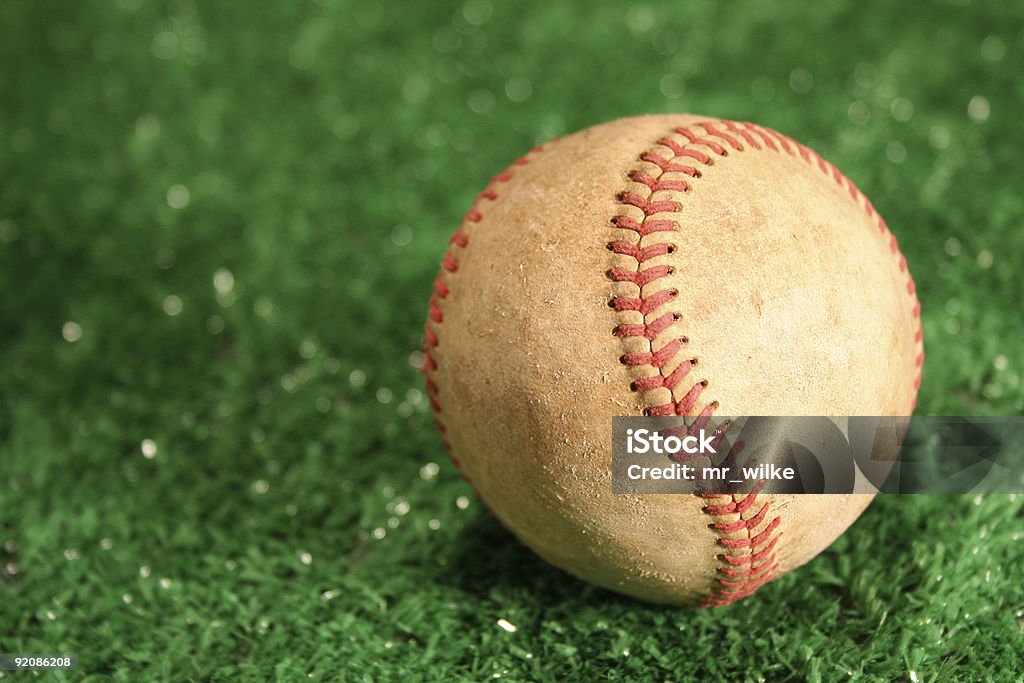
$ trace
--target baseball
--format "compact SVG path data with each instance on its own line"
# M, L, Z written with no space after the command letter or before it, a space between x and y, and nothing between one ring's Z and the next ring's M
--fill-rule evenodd
M589 128L533 149L486 184L452 237L433 289L426 326L424 374L434 413L454 462L502 524L547 561L589 582L651 602L701 606L727 605L810 560L836 539L870 503L871 495L641 495L612 493L610 433L613 415L740 415L901 416L913 413L923 357L919 306L911 277L895 238L867 198L837 168L803 145L766 127L691 115L658 115L623 119Z

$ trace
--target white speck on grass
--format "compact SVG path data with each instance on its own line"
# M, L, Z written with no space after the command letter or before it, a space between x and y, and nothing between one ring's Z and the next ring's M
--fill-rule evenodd
M383 404L390 403L393 397L393 394L390 388L384 387L380 387L376 393L376 397L378 401Z
M413 235L412 230L408 225L400 224L394 227L391 232L391 241L397 246L406 246L411 242Z
M469 498L465 496L459 496L456 500L456 507L461 510L464 510L468 508L470 504Z
M349 376L349 382L352 387L359 388L365 385L367 377L364 371L356 369L351 372Z
M801 93L807 93L812 90L814 81L813 76L806 68L798 67L791 71L789 78L789 83L790 87L794 92Z
M871 63L860 63L855 67L854 74L854 81L857 86L866 89L873 87L878 79L878 71Z
M374 529L372 533L372 537L378 540L383 539L386 535L386 531L383 527L379 527Z
M443 122L439 122L428 126L425 130L425 139L428 144L434 147L442 147L450 142L452 133L450 126Z
M139 569L139 573L140 577L145 578L149 578L151 574L151 568L147 565L142 565Z
M1000 61L1005 56L1005 44L998 36L990 35L983 40L981 46L981 54L983 58L989 61Z
M1005 370L1008 366L1008 360L1005 355L999 354L993 360L993 366L998 370Z
M928 138L929 144L935 149L939 150L948 148L951 139L948 129L943 126L936 125L930 128Z
M350 140L354 139L360 128L360 122L356 117L349 115L343 115L334 120L331 128L334 135L343 140Z
M137 120L135 126L135 133L138 138L142 140L149 140L158 136L161 129L160 119L155 114L143 114Z
M408 79L403 83L402 90L402 98L409 104L420 104L424 102L429 95L430 89L430 83L423 77L416 76Z
M150 460L156 457L158 450L157 444L152 439L144 439L141 444L141 450L143 457Z
M501 628L510 633L515 633L519 628L510 622L503 618L499 618L496 623Z
M901 122L907 122L912 118L914 110L913 105L910 100L904 97L896 97L890 105L890 113L895 120Z
M977 264L983 269L989 269L993 263L994 257L991 251L985 249L980 251L977 257Z
M527 101L532 95L532 84L528 78L520 76L516 76L509 79L505 85L505 92L507 97L513 102L520 103Z
M685 90L685 84L683 78L677 74L673 73L665 74L660 80L659 85L660 90L665 97L669 99L677 99L682 96Z
M851 103L848 108L847 114L850 121L856 125L865 125L870 119L870 108L865 102L858 100Z
M214 272L213 283L214 287L218 293L225 294L232 291L235 284L235 280L232 272L226 268L220 268Z
M80 554L77 549L69 548L70 549L65 549L64 554L65 559L72 561L80 559Z
M468 106L474 113L481 114L487 113L493 109L496 103L494 95L490 90L484 89L476 89L470 93L467 100Z
M626 17L627 27L634 36L648 32L654 27L657 19L654 9L648 5L639 4L641 5L634 5L628 9Z
M980 95L971 98L968 104L967 111L969 118L978 122L983 122L989 118L991 111L988 99Z
M159 582L160 587L165 590L169 589L172 585L172 581L167 578L161 578Z
M169 60L174 58L178 52L178 35L171 31L160 31L154 35L153 41L151 45L151 52L157 59L164 60Z
M75 321L66 321L62 327L62 337L67 341L72 343L76 342L81 338L82 330L80 326Z
M254 312L260 317L267 318L273 314L274 310L274 305L267 297L259 297L254 301L253 308Z
M180 297L173 295L169 295L163 300L162 305L163 311L169 316L177 316L183 311L183 303Z
M190 192L186 186L179 184L175 184L168 189L166 196L167 203L171 208L180 210L186 208L190 202Z
M493 13L493 8L489 0L469 0L463 5L462 14L465 20L470 24L474 26L480 26L487 22Z
M886 73L880 75L877 85L877 95L883 99L890 100L898 95L898 82L892 74Z
M266 480L260 479L253 482L252 487L253 492L260 495L268 493L269 488L269 484Z
M957 256L961 251L962 246L960 241L955 237L950 237L946 242L944 247L947 254L953 256Z
M302 564L308 566L312 564L313 559L311 554L307 552L303 552L299 554L299 558Z
M435 531L439 529L441 525L440 520L436 519L432 519L428 521L428 528Z
M232 291L228 292L217 292L215 296L218 304L222 307L227 308L233 305L237 300L237 295Z

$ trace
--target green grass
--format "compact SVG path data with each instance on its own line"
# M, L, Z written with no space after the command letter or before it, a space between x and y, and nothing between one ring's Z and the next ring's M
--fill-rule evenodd
M928 354L918 411L931 414L1021 414L1024 355L1021 200L1024 7L1008 3L696 3L611 7L552 2L383 5L375 2L245 3L9 1L0 4L0 652L76 652L81 670L54 680L548 680L1017 680L1024 664L1024 497L884 497L817 560L731 608L700 612L650 607L580 583L536 559L493 522L445 458L414 368L429 291L445 241L485 180L534 143L608 119L645 112L686 111L757 121L798 138L838 164L872 199L897 235L919 284Z

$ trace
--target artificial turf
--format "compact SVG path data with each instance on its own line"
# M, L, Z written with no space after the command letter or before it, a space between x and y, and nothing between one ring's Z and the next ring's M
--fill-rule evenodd
M706 612L652 607L582 583L543 563L498 526L448 462L432 422L417 368L427 296L448 236L488 177L537 142L612 118L648 112L686 111L763 123L814 147L860 185L899 237L922 299L927 355L919 414L1021 414L1024 359L1021 198L1024 4L975 2L664 3L627 5L541 1L440 3L318 2L289 3L8 0L0 5L0 652L74 652L79 671L38 675L52 680L356 680L1020 680L1024 667L1024 496L881 496L844 537L811 563L731 607ZM33 673L0 672L0 680L33 679Z

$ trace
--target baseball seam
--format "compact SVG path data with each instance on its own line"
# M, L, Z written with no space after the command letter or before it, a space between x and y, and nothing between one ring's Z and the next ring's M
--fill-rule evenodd
M442 409L439 399L440 389L432 379L439 367L432 351L440 345L439 329L445 317L439 303L448 297L451 291L449 282L451 275L458 271L460 252L469 246L469 236L465 229L471 224L479 223L483 219L485 202L489 203L498 200L498 187L511 180L515 168L528 164L530 155L542 152L545 146L536 146L525 155L517 159L507 168L493 177L478 195L464 217L462 223L449 240L449 247L442 259L441 268L433 283L433 292L428 303L428 317L424 329L423 360L421 371L424 375L426 392L436 425L442 435L442 442L452 461L465 481L473 486L478 498L483 500L475 486L466 476L447 436L447 428L441 417Z
M916 322L915 342L917 372L914 384L915 397L909 411L914 411L924 357L919 305L916 289L896 239L863 193L833 165L809 148L770 129L748 123L718 120L676 128L639 156L640 167L628 174L632 185L618 196L622 212L611 219L614 226L635 235L607 243L608 251L635 259L635 268L612 267L606 274L612 282L636 285L638 296L613 296L608 303L619 315L620 322L612 332L625 340L635 338L645 340L639 353L633 345L619 360L638 374L629 387L641 395L645 415L696 415L695 422L703 423L720 407L716 400L701 405L700 398L709 383L704 378L687 383L700 359L686 355L687 336L674 334L673 326L683 317L669 308L679 291L657 288L657 281L674 273L672 264L644 265L647 260L674 253L677 247L668 240L642 246L645 235L668 235L681 231L677 219L682 205L653 195L660 192L689 193L693 181L702 177L701 167L713 166L716 157L727 157L730 150L765 149L798 157L832 179L875 221L881 234L889 237L889 247L906 279L906 291L913 301L912 314ZM768 517L771 500L757 502L763 482L746 495L697 494L709 501L701 510L713 520L707 526L715 532L720 548L716 581L704 606L722 606L751 594L773 578L780 565L774 551L781 537L780 516ZM634 312L638 312L644 322L636 324Z

